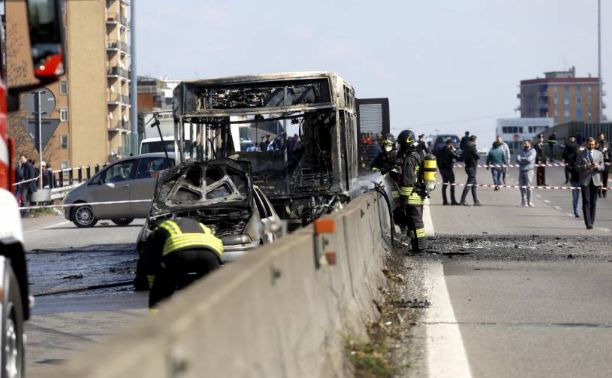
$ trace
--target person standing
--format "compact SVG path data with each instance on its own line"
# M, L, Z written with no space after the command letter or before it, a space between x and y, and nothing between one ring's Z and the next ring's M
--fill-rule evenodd
M465 166L465 171L467 175L467 181L462 193L461 201L461 205L468 206L466 199L468 193L471 189L474 205L475 206L481 206L481 203L478 201L476 187L477 183L476 178L477 164L480 157L477 151L476 144L477 138L475 135L471 135L468 142L462 152L462 156Z
M396 142L394 136L391 134L387 134L382 142L383 147L383 151L374 159L370 166L371 170L381 172L383 175L387 173L392 169L395 164L397 153L396 146L395 148Z
M420 134L419 136L418 134L418 144L417 148L418 152L422 154L423 157L429 153L429 148L428 150L427 144L424 138L425 136L424 134Z
M611 155L609 144L605 139L605 135L602 131L598 137L597 149L602 153L604 161L605 166L601 176L602 176L602 187L598 193L599 197L607 198L606 197L608 189L608 180L610 167Z
M532 190L531 188L533 183L534 170L536 158L536 152L531 145L531 141L525 140L522 146L522 150L517 157L516 161L519 165L519 182L521 197L521 207L535 207L531 200Z
M594 138L588 137L585 143L585 149L578 154L576 163L580 176L580 183L582 195L583 214L585 223L587 229L592 229L595 221L597 194L598 189L602 186L601 174L605 167L602 151L595 149L596 142Z
M41 164L42 172L43 184L43 188L52 188L50 189L57 187L57 182L50 165L47 165L45 161L42 161Z
M579 173L576 167L576 160L578 148L575 137L570 137L565 146L562 156L562 161L565 165L564 170L565 170L566 184L569 182L572 188L572 207L573 213L576 218L580 218L580 214L578 205L580 194Z
M550 153L549 156L551 160L554 160L554 145L557 144L557 139L556 132L553 131L551 135L549 137L547 141L547 142L549 146Z
M37 187L36 178L36 173L35 169L33 165L28 159L25 155L21 155L20 158L19 172L18 177L21 177L22 182L19 186L19 190L21 197L21 205L26 208L31 206L31 201L32 193L36 191ZM29 209L24 210L24 216L31 216L31 213Z
M537 186L546 186L545 179L545 165L547 161L546 156L544 152L544 139L543 134L538 134L538 140L535 146L536 156L536 182Z
M467 145L469 141L469 135L470 137L469 131L465 131L465 133L463 137L461 138L460 143L460 148L463 152L463 150Z
M487 155L486 165L487 163L487 169L491 169L492 178L495 186L494 190L498 192L500 185L502 185L502 171L505 165L507 165L506 155L505 154L501 147L501 145L498 141L494 141L492 148Z
M141 257L143 259L142 264L146 272L150 288L149 307L153 308L160 302L169 297L178 289L182 289L197 279L220 267L222 263L223 247L222 241L214 235L211 229L191 218L178 218L163 221L149 236L145 243L145 249Z
M446 145L438 151L436 158L437 158L437 165L440 171L442 177L443 183L442 187L443 205L450 205L447 199L446 190L447 186L450 186L450 189L451 205L460 205L456 200L455 193L455 177L453 169L454 163L459 157L452 143L452 139L446 139Z
M561 158L564 165L565 177L565 184L571 181L571 174L572 170L575 170L576 153L579 146L576 142L576 138L573 136L569 137L568 141L565 145Z
M496 141L500 144L506 160L506 165L502 169L502 181L503 185L507 185L506 184L507 164L508 166L510 164L511 158L510 150L508 144L504 142L501 136L497 136Z
M399 200L400 206L403 211L404 215L403 219L406 224L408 236L411 240L412 251L416 253L424 251L426 247L425 231L423 219L423 211L424 199L427 194L425 191L425 185L423 177L424 169L424 158L417 150L418 145L415 134L410 130L404 130L398 136L397 141L400 147L398 156L401 161L401 171L399 175L400 196Z

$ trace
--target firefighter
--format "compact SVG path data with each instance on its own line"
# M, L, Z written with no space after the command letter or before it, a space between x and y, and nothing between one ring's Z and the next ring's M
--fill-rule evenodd
M223 245L221 240L215 236L209 228L195 220L190 218L179 218L162 221L147 239L142 257L150 288L149 303L150 308L154 307L161 301L169 297L178 289L182 289L197 279L218 268L222 263Z
M419 152L418 145L415 135L411 130L403 130L398 137L398 143L400 147L398 155L398 161L401 167L399 179L400 191L400 206L402 207L407 228L407 233L411 240L412 251L417 253L424 251L426 247L425 230L423 220L423 209L424 199L428 196L427 189L427 185L433 190L433 183L429 183L425 181L426 175L431 176L431 167L428 166L433 164L433 171L435 172L435 157L428 155L425 156ZM435 182L435 173L432 181Z
M383 175L390 171L394 166L397 153L396 146L396 140L392 134L387 134L382 142L383 150L373 161L371 164L371 169L374 171L380 171Z

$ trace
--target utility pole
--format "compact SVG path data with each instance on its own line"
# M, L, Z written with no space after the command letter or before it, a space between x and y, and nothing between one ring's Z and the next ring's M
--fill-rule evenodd
M138 154L138 118L137 85L137 75L136 42L136 35L135 28L136 30L135 4L136 0L131 0L130 5L130 66L131 70L130 77L131 110L130 114L131 128L131 152L134 156Z
M603 84L601 66L601 0L598 0L598 88L599 92L598 101L599 123L602 123L604 118L603 115L603 105L602 101L603 93Z

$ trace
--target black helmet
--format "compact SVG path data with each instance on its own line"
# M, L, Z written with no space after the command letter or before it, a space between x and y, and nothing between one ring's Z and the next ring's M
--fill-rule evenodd
M389 145L394 146L396 142L395 137L391 134L386 134L382 142L383 145Z
M398 139L397 141L402 149L406 149L413 148L417 145L417 141L414 132L410 130L404 130L398 135Z

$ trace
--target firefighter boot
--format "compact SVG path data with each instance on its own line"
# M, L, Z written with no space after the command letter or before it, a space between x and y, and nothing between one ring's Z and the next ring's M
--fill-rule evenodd
M415 253L420 253L424 252L427 247L427 245L425 237L417 237L415 238L411 238L412 252Z

